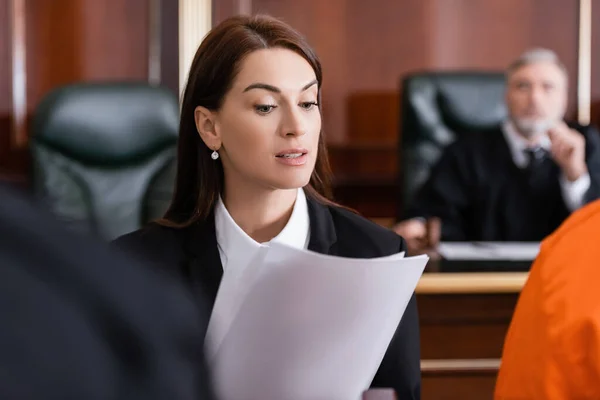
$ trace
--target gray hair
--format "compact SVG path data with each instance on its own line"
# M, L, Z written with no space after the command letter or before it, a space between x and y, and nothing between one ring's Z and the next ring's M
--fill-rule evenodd
M507 78L517 70L524 66L535 63L544 62L552 63L559 67L562 72L568 77L568 73L565 66L554 51L543 48L535 48L526 51L522 54L508 66L506 72Z

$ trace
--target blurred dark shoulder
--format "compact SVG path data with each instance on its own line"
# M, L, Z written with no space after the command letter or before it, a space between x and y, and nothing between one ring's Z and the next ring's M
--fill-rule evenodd
M118 392L128 399L188 399L211 398L209 376L204 364L202 340L208 319L201 313L197 303L176 279L167 279L167 274L159 274L134 257L122 254L100 240L76 234L68 229L27 195L0 185L0 307L0 372L0 398L75 398L95 400L111 398Z

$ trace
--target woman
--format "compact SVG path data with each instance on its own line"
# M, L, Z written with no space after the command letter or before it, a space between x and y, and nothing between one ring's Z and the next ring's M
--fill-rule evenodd
M273 240L295 247L343 257L374 258L406 250L404 240L394 233L336 205L330 199L329 168L324 138L321 134L320 94L322 75L319 59L298 32L276 19L261 16L231 18L213 29L200 45L192 64L183 100L181 116L176 187L172 203L164 219L119 239L118 245L131 249L179 274L214 304L223 271L229 269L242 270L262 244ZM420 398L420 361L418 319L416 304L413 296L371 386L394 388L402 399Z

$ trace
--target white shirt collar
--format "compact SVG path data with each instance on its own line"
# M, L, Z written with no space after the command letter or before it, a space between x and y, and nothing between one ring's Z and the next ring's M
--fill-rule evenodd
M528 162L527 156L525 154L525 150L530 147L529 143L519 134L511 121L508 120L503 123L502 128L503 133L510 150L514 163L519 167L525 167ZM551 144L549 137L544 133L540 138L539 146L545 150L550 150Z
M215 225L217 241L222 263L224 269L231 264L230 262L239 258L247 259L263 245L268 245L268 243L258 243L243 231L232 218L225 206L220 197L215 208ZM303 249L307 248L310 235L310 225L306 195L302 189L298 189L296 199L292 213L287 223L281 232L271 240L293 247ZM234 264L239 264L235 260Z

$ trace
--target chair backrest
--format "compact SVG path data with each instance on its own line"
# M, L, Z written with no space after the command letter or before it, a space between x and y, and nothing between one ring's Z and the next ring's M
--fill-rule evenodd
M52 212L75 230L92 234L107 240L136 229L148 221L162 216L170 201L174 185L176 150L178 132L179 108L176 96L165 89L142 83L90 83L70 85L54 90L43 99L36 111L33 122L30 148L32 153L32 188L35 196L45 202Z
M484 130L500 124L505 118L507 114L504 98L505 86L505 78L502 72L455 71L453 72L424 72L407 75L402 80L399 152L399 215L401 219L416 192L428 177L431 169L439 159L445 147L454 141L460 134Z

